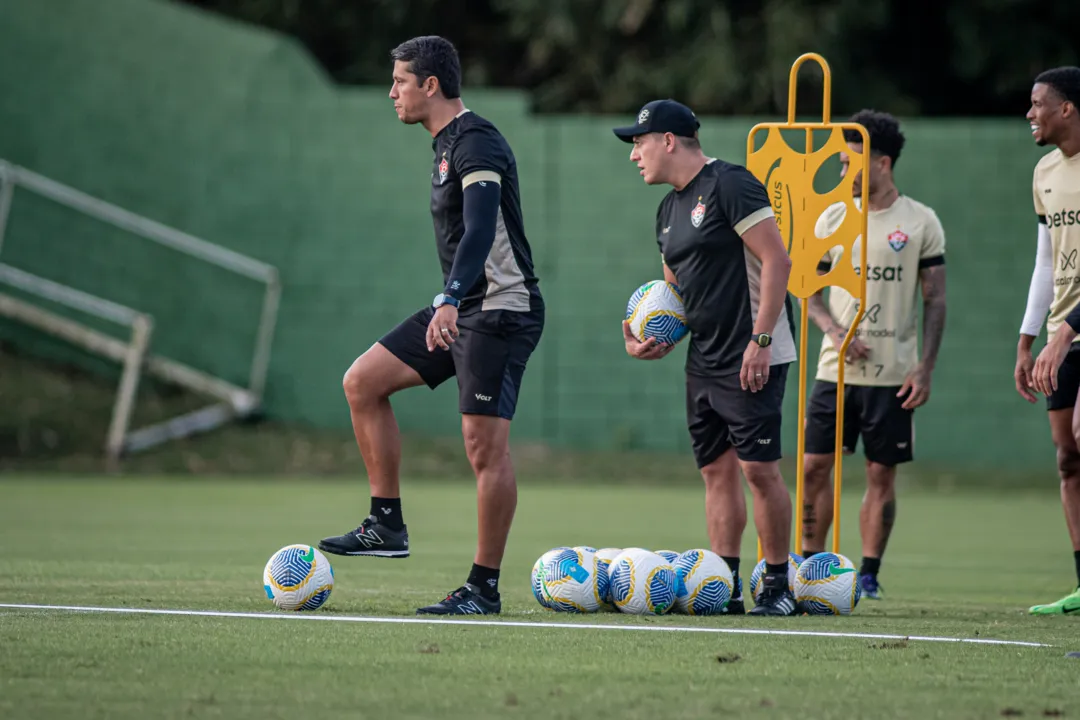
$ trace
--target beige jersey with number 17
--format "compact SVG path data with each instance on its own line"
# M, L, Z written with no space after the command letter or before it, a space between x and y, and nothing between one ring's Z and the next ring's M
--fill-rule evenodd
M919 362L917 329L920 292L920 269L944 263L945 239L943 228L935 212L929 207L902 194L888 209L870 211L868 217L866 309L855 337L869 348L869 358L846 365L845 385L880 386L900 386ZM843 328L851 327L858 309L858 300L840 287L828 287L828 306L832 315ZM817 379L837 382L839 355L831 337L824 336L818 362ZM815 232L820 239L830 236L841 223L846 213L846 206L841 202L829 207L818 220ZM835 247L819 267L824 271L839 262L852 262L857 271L860 267L863 241L855 241L853 257L845 257Z

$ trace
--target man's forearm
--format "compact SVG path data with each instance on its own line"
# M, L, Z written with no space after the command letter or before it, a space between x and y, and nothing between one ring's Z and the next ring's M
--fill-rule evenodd
M486 261L491 251L497 227L497 219L501 195L498 183L473 183L464 189L463 211L465 231L456 251L451 270L443 292L460 299L469 291L483 273Z
M758 312L754 328L754 334L773 332L785 303L788 282L790 274L791 261L786 252L767 256L762 262L760 296Z
M924 305L923 350L922 363L925 368L933 368L936 363L938 353L943 337L946 315L946 305L943 299L941 301L929 302Z
M824 334L830 335L840 328L838 324L827 307L824 297L823 292L819 291L811 296L808 301L808 313L809 317Z
M943 337L946 317L945 268L944 264L923 269L921 279L923 290L924 306L923 329L923 343L922 364L924 368L931 369L935 366L938 353Z

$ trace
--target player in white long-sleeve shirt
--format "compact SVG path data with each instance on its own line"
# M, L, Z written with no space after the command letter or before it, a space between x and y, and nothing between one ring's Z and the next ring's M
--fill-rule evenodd
M1063 67L1046 71L1036 78L1031 97L1032 106L1027 115L1036 144L1057 146L1037 163L1033 178L1033 200L1038 222L1038 244L1036 264L1029 290L1028 303L1020 333L1014 378L1017 392L1029 402L1036 402L1036 392L1045 394L1053 441L1056 449L1063 508L1073 548L1077 575L1077 589L1054 603L1030 607L1031 614L1080 614L1080 402L1080 344L1076 329L1080 328L1080 170L1080 67ZM1048 341L1035 363L1031 348L1046 320Z

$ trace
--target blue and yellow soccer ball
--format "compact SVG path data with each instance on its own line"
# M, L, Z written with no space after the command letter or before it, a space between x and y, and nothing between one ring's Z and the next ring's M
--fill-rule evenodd
M658 344L675 345L684 338L688 332L685 310L681 294L677 286L662 280L648 282L636 290L628 302L625 319L629 322L631 332L640 342L644 342L649 338L654 338Z
M668 562L674 566L680 555L678 552L670 550L656 550L654 552L664 558Z
M843 555L831 553L818 553L800 564L794 583L794 593L799 609L811 615L848 615L855 609L861 597L861 584L859 575L852 561Z
M734 589L733 574L726 562L718 555L708 549L691 549L681 554L674 563L677 579L677 609L681 612L693 615L712 615L724 612L731 598Z
M676 603L677 578L674 567L662 557L650 551L638 548L623 550L610 564L611 595L616 608L624 613L641 615L650 614L662 615L672 611Z
M598 612L604 605L603 597L607 592L607 573L602 573L594 552L584 548L559 547L546 552L537 562L538 568L534 567L534 594L541 605L558 612L587 613ZM535 586L539 582L539 596Z
M601 591L601 599L603 603L603 609L608 610L615 610L611 592L610 577L610 568L611 562L624 550L620 548L602 548L596 551L595 555L597 562L598 584Z
M264 569L263 577L265 594L279 609L291 611L308 611L317 609L323 605L330 596L334 585L334 572L328 560L319 550L309 545L296 544L283 547L272 555Z

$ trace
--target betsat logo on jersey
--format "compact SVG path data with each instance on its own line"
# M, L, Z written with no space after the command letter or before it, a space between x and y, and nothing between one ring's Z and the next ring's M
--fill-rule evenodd
M1075 210L1064 210L1046 215L1046 225L1050 228L1080 224L1080 209Z
M629 323L631 332L639 342L644 342L651 337L659 344L672 345L676 344L684 338L688 332L685 309L678 287L663 280L655 280L646 283L637 289L630 298L626 310L626 319Z

